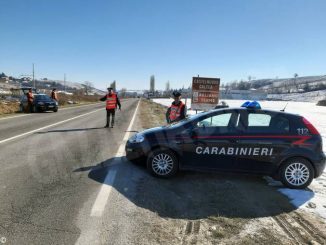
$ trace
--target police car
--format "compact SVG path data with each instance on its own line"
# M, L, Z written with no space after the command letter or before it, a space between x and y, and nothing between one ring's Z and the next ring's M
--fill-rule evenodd
M322 139L315 127L306 119L302 116L278 111L261 109L258 102L247 102L240 108L224 108L201 113L187 118L179 122L166 126L152 128L136 134L129 139L126 145L126 158L132 161L146 160L148 170L154 175L160 177L170 177L174 175L180 170L199 170L237 172L241 172L268 175L280 180L286 186L292 188L306 188L313 179L321 175L325 167L325 156L322 150Z

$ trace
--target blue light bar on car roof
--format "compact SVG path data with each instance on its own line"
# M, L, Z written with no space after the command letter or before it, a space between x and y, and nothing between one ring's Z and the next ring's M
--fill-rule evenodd
M247 101L241 105L241 107L245 107L245 108L252 102L249 101Z
M251 101L247 101L240 107L244 107L250 109L261 109L261 107L259 103L260 102L255 101L249 102Z

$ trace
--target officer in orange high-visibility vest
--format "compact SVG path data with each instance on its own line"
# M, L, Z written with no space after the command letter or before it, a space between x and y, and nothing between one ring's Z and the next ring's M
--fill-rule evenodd
M112 88L108 88L108 92L105 96L100 99L102 101L106 101L107 120L106 126L105 126L106 128L110 127L112 128L114 127L115 115L115 111L118 106L120 111L121 110L121 106L120 101L116 93L114 93ZM111 117L111 121L110 123L110 119Z
M177 91L174 91L173 94L174 100L171 105L168 109L166 113L166 119L168 123L171 123L179 121L185 118L186 116L187 110L186 106L181 100L181 93Z

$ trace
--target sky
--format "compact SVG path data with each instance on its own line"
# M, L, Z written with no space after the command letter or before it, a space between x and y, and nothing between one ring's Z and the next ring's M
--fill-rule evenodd
M172 88L187 87L191 84L192 76L217 77L224 83L236 80L246 79L250 76L257 78L293 77L294 72L300 76L317 75L326 75L326 0L320 0L101 0L0 0L0 71L17 77L23 74L31 74L34 62L36 78L63 79L65 72L68 81L77 82L91 81L97 88L104 89L115 79L118 89L149 89L150 76L155 75L156 89L164 89L168 80Z

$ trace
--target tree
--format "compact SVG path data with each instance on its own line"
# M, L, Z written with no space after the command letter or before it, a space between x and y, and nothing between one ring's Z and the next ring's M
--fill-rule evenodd
M127 89L126 88L122 88L120 91L119 95L121 96L119 97L123 97L122 98L126 96L126 93Z
M309 83L305 83L304 87L303 85L303 90L306 92L312 91L311 90Z
M150 92L153 92L151 93L155 92L155 77L153 74L150 78Z
M86 81L85 81L83 85L85 90L85 94L88 95L92 90L93 86L92 82Z
M297 80L298 74L296 73L295 72L294 77L293 85L298 91L298 87Z
M114 90L112 91L116 91L116 81L114 80L110 85L110 87Z
M167 81L165 91L168 92L170 91L170 83L171 82Z

